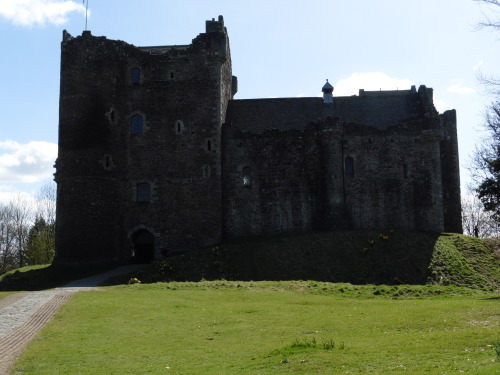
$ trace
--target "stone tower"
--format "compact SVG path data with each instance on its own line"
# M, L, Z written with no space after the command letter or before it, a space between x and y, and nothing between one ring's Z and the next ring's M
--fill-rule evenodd
M64 30L61 57L59 152L56 167L57 196L56 263L106 263L145 262L164 257L169 249L182 250L215 244L221 241L221 127L229 101L236 92L236 78L232 77L229 41L223 17L206 22L206 32L199 35L188 45L149 47L136 47L127 43L94 36L88 31L74 38Z

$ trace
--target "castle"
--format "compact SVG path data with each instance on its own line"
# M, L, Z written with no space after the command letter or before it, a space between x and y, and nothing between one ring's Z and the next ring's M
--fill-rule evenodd
M360 91L358 96L334 97L332 84L325 82L322 97L236 100L237 80L232 74L229 40L222 16L206 22L206 31L195 38L190 45L136 47L127 43L94 36L88 30L76 38L63 31L61 65L59 151L56 167L57 197L56 264L150 262L174 253L218 244L225 238L283 232L346 229L396 229L461 232L460 183L455 109L438 114L433 104L433 90L424 86L398 91Z

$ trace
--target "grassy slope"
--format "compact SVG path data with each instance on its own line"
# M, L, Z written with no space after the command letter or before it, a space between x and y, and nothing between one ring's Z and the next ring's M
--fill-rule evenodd
M500 365L492 347L500 338L499 296L479 289L497 289L500 278L499 262L481 240L464 236L417 233L336 232L273 236L229 241L223 245L172 258L166 263L155 264L141 274L133 274L143 280L221 278L242 280L254 278L291 278L294 274L306 279L353 282L358 281L396 283L411 281L472 286L476 289L438 285L357 285L316 281L211 281L122 286L77 294L31 344L15 367L13 373L34 374L211 374L354 373L391 374L441 374L445 373L500 374ZM55 280L65 279L68 272L48 267L44 269ZM30 272L16 274L16 280L30 279Z
M77 294L28 348L12 373L33 374L194 374L337 374L341 373L364 374L457 374L463 372L471 374L500 374L500 368L491 345L499 339L500 318L498 307L499 300L477 291L473 297L442 295L422 299L406 298L394 300L395 293L382 295L371 292L374 286L358 286L301 281L279 282L255 282L205 281L198 283L140 284L110 288L102 292L86 292ZM444 291L452 287L428 286L424 288ZM408 287L392 286L386 288L396 292Z
M492 255L494 251L485 245L483 240L461 235L414 232L391 232L351 231L347 232L322 232L267 236L230 240L219 246L187 253L156 264L140 273L133 275L143 281L148 282L177 280L181 281L206 279L247 280L311 280L360 284L449 284L497 290L500 286L500 260Z
M487 247L484 240L456 234L439 234L427 232L414 232L392 231L385 232L365 231L338 231L288 234L234 239L212 248L199 250L170 258L164 262L159 262L137 273L113 280L114 283L126 283L130 277L136 277L144 282L169 281L189 281L225 279L230 280L311 280L357 284L450 284L477 288L500 289L500 258L493 256L493 248ZM104 271L106 267L50 268L24 269L0 276L0 290L31 290L44 289L62 285L71 280Z

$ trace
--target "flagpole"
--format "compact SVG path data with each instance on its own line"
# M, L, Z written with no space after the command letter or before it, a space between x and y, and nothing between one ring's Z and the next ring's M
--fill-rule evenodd
M87 21L88 17L87 19L88 13L88 0L86 2L86 12L85 27L85 31L87 31Z

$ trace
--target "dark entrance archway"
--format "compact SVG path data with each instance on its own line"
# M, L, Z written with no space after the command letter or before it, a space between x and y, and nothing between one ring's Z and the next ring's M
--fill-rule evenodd
M134 233L132 237L132 241L134 249L134 259L135 263L151 263L154 259L154 237L148 230L141 229Z

